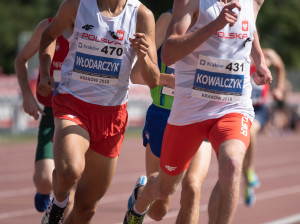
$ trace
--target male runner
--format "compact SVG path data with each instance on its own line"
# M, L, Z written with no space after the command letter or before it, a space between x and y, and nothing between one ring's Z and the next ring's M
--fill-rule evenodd
M263 84L270 83L272 79L270 72L267 67L259 43L255 25L256 15L263 1L255 0L244 0L228 2L224 0L175 0L173 7L173 16L169 26L167 38L162 48L162 60L168 65L175 63L175 94L172 109L164 135L159 174L150 178L134 205L126 214L124 223L141 223L151 203L159 199L166 199L174 193L185 172L203 140L207 138L211 143L218 157L219 171L219 177L211 195L208 209L209 217L209 223L231 223L238 203L241 171L244 156L250 140L249 132L254 115L251 99L250 68L250 52L259 71L253 78L257 84Z
M52 139L54 131L54 123L52 107L52 91L48 96L44 97L37 93L38 104L30 88L27 71L26 64L31 57L38 51L40 39L43 31L47 27L51 20L51 18L42 20L36 27L29 41L18 54L14 63L23 99L23 105L24 111L34 118L36 120L42 115L39 127L37 148L36 152L34 174L33 178L37 191L35 195L35 207L40 212L44 212L47 208L50 202L52 187L52 172L54 168ZM51 77L54 77L56 83L58 83L60 79L60 71L62 63L68 52L69 47L68 42L63 36L59 36L56 41L55 53L51 64L50 73ZM44 107L43 110L39 104L40 102ZM40 80L40 76L39 74L37 84Z
M254 189L260 186L260 182L255 172L254 160L256 151L257 136L260 131L264 128L269 119L269 109L266 104L267 99L270 93L270 85L265 85L257 86L253 80L251 80L252 88L252 93L251 97L254 109L255 115L250 131L250 143L247 151L245 157L243 167L243 172L245 179L245 201L246 205L253 205L255 202L255 196ZM275 72L276 78L276 85L272 91L273 98L279 102L283 100L284 96L285 82L286 82L285 67L283 62L279 55L272 49L262 49L266 59L266 63L269 68L273 67ZM256 71L255 63L250 66L250 74L253 75Z
M143 133L143 144L146 148L146 171L147 177L143 176L139 177L132 194L129 199L128 206L129 210L137 198L138 193L146 183L148 177L158 172L159 170L160 157L164 131L169 117L173 101L175 80L174 75L174 66L167 66L160 60L161 46L165 39L168 26L172 16L172 10L164 13L157 19L155 31L156 48L158 48L158 63L161 72L160 79L160 85L150 90L153 102L148 109L146 117L146 121ZM200 195L201 186L209 168L211 153L211 148L210 143L203 142L200 148L193 159L182 182L181 206L176 223L198 223L199 217ZM154 203L148 213L151 218L157 221L162 220L169 208L170 197L166 200L159 200ZM131 79L140 84L144 84L144 82Z
M73 27L73 35L69 38L70 46L69 52L62 66L62 78L53 101L53 106L55 125L53 154L54 153L55 168L53 174L53 182L54 198L42 219L43 224L59 224L63 219L64 210L68 202L68 195L71 188L77 185L73 209L65 221L66 224L90 223L100 201L110 185L116 166L127 123L127 100L130 74L142 77L150 88L154 88L158 83L160 73L156 63L157 59L155 45L155 23L153 13L136 0L65 0L51 23L43 33L40 45L41 79L38 90L41 95L47 95L53 87L53 80L49 75L49 70L53 41L65 30ZM137 55L137 61L133 67Z

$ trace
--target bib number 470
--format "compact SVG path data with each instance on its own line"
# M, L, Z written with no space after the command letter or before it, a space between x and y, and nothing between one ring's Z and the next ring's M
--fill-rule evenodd
M102 48L101 51L102 52L106 54L108 54L113 55L114 53L118 56L121 56L123 53L123 48L121 48L110 46L108 46L110 47L106 46Z
M244 67L244 63L238 64L240 63L230 63L226 66L226 70L227 69L230 71L234 71L236 72L241 71L243 72Z

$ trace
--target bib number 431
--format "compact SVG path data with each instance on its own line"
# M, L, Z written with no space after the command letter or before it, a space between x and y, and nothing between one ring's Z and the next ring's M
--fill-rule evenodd
M229 63L225 68L229 70L230 71L238 72L239 71L243 72L244 68L244 63Z

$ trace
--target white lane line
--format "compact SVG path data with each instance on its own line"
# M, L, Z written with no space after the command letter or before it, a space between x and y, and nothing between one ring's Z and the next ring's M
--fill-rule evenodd
M292 166L286 166L283 168L273 169L275 168L269 169L265 169L256 173L259 175L260 179L268 179L276 177L277 178L284 176L285 177L299 174L300 172L299 165L296 165Z
M265 223L263 224L289 224L296 223L300 222L300 214L296 214L296 215L291 216L277 220Z
M33 173L34 172L24 172L20 173L14 173L5 175L1 175L0 178L0 183L4 182L15 181L25 180L29 179L28 180L32 179Z
M20 210L8 212L0 213L0 220L11 218L22 217L22 216L35 215L38 213L35 209L27 209L25 210ZM112 196L105 197L100 201L101 205L103 204L116 203L114 202L124 201L128 200L128 198L130 194L128 193L120 194Z
M271 178L276 177L276 178L282 176L295 175L300 173L300 169L295 169L295 167L286 167L288 168L281 169L277 171L272 170L268 171L261 172L261 174L259 175L261 179ZM7 198L21 196L31 195L35 193L35 188L24 188L22 189L17 189L4 191L0 191L0 199L3 198ZM115 176L114 181L113 179L113 184L117 184L129 182L132 182L136 180L138 176L142 175L141 171L140 173L136 173L128 175L129 176L121 175ZM206 179L205 181L209 186L210 188L216 182L215 178L211 179ZM182 189L180 185L178 190ZM105 198L102 199L105 200Z
M33 171L31 172L13 173L10 174L0 175L0 183L5 182L14 181L27 180L32 180L33 172ZM121 183L128 182L132 180L137 180L137 178L141 175L145 175L145 173L141 172L137 172L135 173L123 175L118 175L114 176L113 183Z
M164 220L170 218L172 218L177 217L177 216L179 212L179 210L174 210L172 211L167 213L165 217L164 215ZM208 207L207 206L209 205L205 204L207 205L203 205L201 206L200 204L199 211L202 212L206 212ZM154 221L148 216L146 217L145 218L143 223L147 223L152 222Z
M112 203L117 202L123 201L127 201L131 193L123 193L125 194L121 194L110 196L104 196L102 200L101 198L100 205Z
M300 193L300 185L296 185L296 186L278 189L257 194L257 200L264 200L279 197L293 194L298 193ZM21 210L15 211L10 212L0 213L0 220L3 219L13 218L18 217L36 214L38 212L34 209L29 209L25 210ZM128 198L129 193L123 193L125 194L120 194L112 196L105 197L101 200L100 204L106 204L115 202L126 201ZM180 210L175 210L170 212L163 218L166 219L176 217L179 211ZM207 204L200 206L200 211L202 212L207 211ZM145 223L147 223L152 221L154 221L149 218L145 218ZM242 204L244 200L240 200L238 204Z
M269 191L258 193L256 195L256 200L264 200L278 197L285 196L293 194L300 193L300 185L295 185L297 186L285 187L287 188L276 189Z
M257 199L255 200L265 200L278 197L285 196L297 193L300 193L300 185L297 185L295 186L267 191L256 195ZM164 218L164 220L176 217L178 214L179 210L174 210L172 211L167 213L167 214ZM208 203L204 205L200 206L200 212L206 212L208 207ZM153 220L151 218L147 217L145 217L144 222L145 223L153 222ZM291 224L291 221L290 223L286 222L287 223L267 223L270 224ZM243 204L244 203L243 199L240 199L239 201L239 205ZM123 224L118 222L114 224Z
M0 199L14 197L20 196L31 195L35 194L35 188L31 188L33 187L29 188L17 189L12 190L0 191Z
M122 183L132 182L133 186L134 186L135 183L139 176L144 175L145 175L145 172L136 172L138 173L133 173L121 175L115 175L112 182L111 187L113 184ZM131 181L134 180L134 182Z
M269 199L292 194L299 193L300 191L300 185L295 185L297 186L293 186L285 188L277 189L265 192L258 193L256 196L256 201ZM4 191L0 191L0 198L6 198L20 196L29 195L34 194L35 190L34 188L23 188L25 189L20 189ZM22 210L4 213L0 213L0 219L16 217L29 215L36 214L36 212L33 208L29 210ZM123 193L125 194L120 194L112 196L106 196L101 200L100 204L105 204L112 203L120 201L127 201L129 193ZM137 173L126 177L120 176L116 177L114 183L121 183L129 181L134 180L143 173ZM178 209L167 214L165 218L172 218L178 215ZM201 208L202 212L207 210L207 205L203 205ZM239 202L239 205L243 203L242 198ZM285 170L290 172L290 168ZM144 220L147 221L147 219Z
M23 217L24 216L37 214L37 211L34 209L29 209L25 210L20 210L9 212L0 213L0 220L11 218L19 217Z
M36 189L33 187L29 188L16 189L8 190L3 190L5 191L0 190L0 199L4 198L8 198L22 196L31 195L35 194ZM113 181L113 184L118 184L122 183L131 182L134 184L135 180L141 175L144 173L138 172L140 173L136 173L128 175L120 175L115 177ZM2 181L2 180L0 181L1 183ZM105 200L104 197L103 200ZM8 177L7 178L8 180ZM127 195L128 197L128 194Z

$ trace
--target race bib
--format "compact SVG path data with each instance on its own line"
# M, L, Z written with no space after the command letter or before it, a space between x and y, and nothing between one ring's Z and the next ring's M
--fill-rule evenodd
M59 70L53 69L53 78L55 82L55 89L53 95L56 95L57 91L57 89L59 85L61 78L61 70Z
M169 86L163 86L162 91L163 94L171 96L175 96L174 95L175 90ZM171 65L166 67L166 74L172 74L174 75L175 68L175 64L173 64Z
M110 45L110 44L91 41L79 38L77 48L73 70L72 75L73 79L91 83L96 84L106 85L110 85L114 86L118 84L118 80L120 72L124 50L123 46Z
M242 95L244 80L244 74L246 74L245 67L245 60L233 60L219 59L200 55L198 62L191 95L193 97L199 98L211 101L214 101L230 103L240 101Z
M59 83L61 79L61 70L59 70L53 69L53 76L55 83Z

